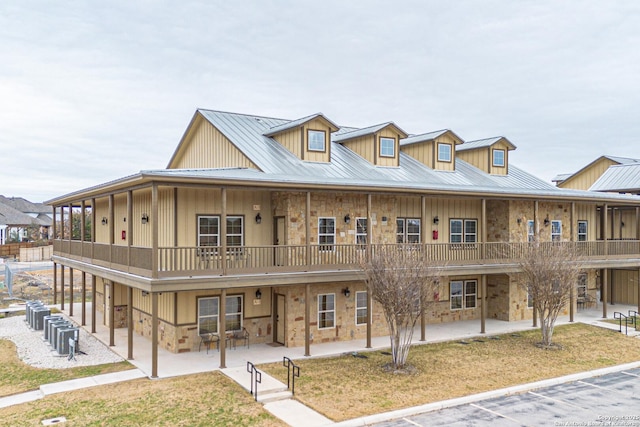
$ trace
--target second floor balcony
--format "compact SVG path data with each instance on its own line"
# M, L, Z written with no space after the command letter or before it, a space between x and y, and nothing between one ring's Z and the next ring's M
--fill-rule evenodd
M266 274L273 275L290 273L358 270L361 263L370 254L374 252L383 245L342 244L322 245L281 245L214 247L166 247L152 248L85 242L74 240L54 240L54 256L60 260L67 259L87 263L117 271L155 279L172 278L194 278L210 276L238 276L252 274ZM530 243L488 242L484 243L449 243L401 245L404 249L414 251L443 266L445 274L459 274L472 268L477 272L495 272L515 265ZM608 241L546 242L541 245L571 245L584 260L586 268L601 268L640 267L640 240L606 240Z

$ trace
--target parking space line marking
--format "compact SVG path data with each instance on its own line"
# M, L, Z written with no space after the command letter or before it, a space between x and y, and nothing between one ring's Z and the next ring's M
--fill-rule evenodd
M611 391L611 389L594 384L583 381L579 380L581 381L576 381L579 383L591 386L595 388L599 388L599 389Z
M408 423L412 424L418 427L423 427L422 425L415 422L407 418L401 418Z
M574 407L580 409L586 409L582 407L562 400L557 399L547 396L537 393L530 391L528 393L535 396L539 397L556 402L566 405Z
M483 407L479 405L471 403L470 406L477 408L498 416L512 421L518 424L518 425L522 425L523 424L519 421L515 419L491 410Z
M640 375L634 374L629 372L623 371L622 372L622 373L627 375L635 377L640 378Z

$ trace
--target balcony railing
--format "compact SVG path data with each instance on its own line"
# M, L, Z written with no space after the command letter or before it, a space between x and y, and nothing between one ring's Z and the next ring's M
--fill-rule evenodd
M350 270L356 269L370 250L374 253L386 245L322 245L254 246L228 247L225 252L221 247L160 247L157 254L157 272L153 274L153 254L150 248L71 241L55 240L54 245L54 255L84 261L117 270L148 276L167 277L292 272ZM524 255L529 243L514 243L490 242L486 243L427 244L403 245L405 249L450 267L476 264L485 266L514 263ZM573 245L578 254L586 260L640 258L640 240L608 240L606 247L604 241L570 242L545 242L540 245Z

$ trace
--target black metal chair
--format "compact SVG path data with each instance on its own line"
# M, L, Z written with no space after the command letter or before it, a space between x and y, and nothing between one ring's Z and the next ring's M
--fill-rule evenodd
M241 331L236 331L233 333L234 349L236 346L238 341L244 341L244 345L248 348L249 348L249 341L250 335L246 328L244 326Z
M207 355L212 343L216 343L216 347L219 351L219 341L220 339L218 335L214 333L206 333L204 334L200 334L200 341L198 351L200 351L203 344L206 346L207 353Z

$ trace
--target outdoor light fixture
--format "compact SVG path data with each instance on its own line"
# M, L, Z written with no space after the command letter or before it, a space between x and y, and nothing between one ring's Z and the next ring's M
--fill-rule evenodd
M102 222L101 220L102 225L107 225L108 223L108 219L106 217L102 217Z
M622 220L621 223L621 227L625 227L625 224Z
M149 295L149 292L148 291L144 291L144 289L141 293L143 297L145 297Z
M385 216L382 217L382 222L387 222L387 217Z
M143 213L141 219L142 224L147 224L149 220L149 218L147 214L145 213Z
M261 289L257 289L255 293L256 300L257 299L261 299L262 294L260 290Z
M517 218L517 224L520 225L521 225L522 221L522 220L521 218Z
M255 222L258 224L260 224L262 219L260 213L258 213L255 217Z
M344 218L344 222L347 224L349 224L351 219L350 216L350 214L346 214Z
M548 215L544 220L544 225L547 226L550 224L550 219L549 221Z
M350 295L350 291L348 287L342 290L342 292L345 296L346 297L348 298Z
M437 216L436 215L433 219L433 223L436 224L440 223L439 222L439 217Z

